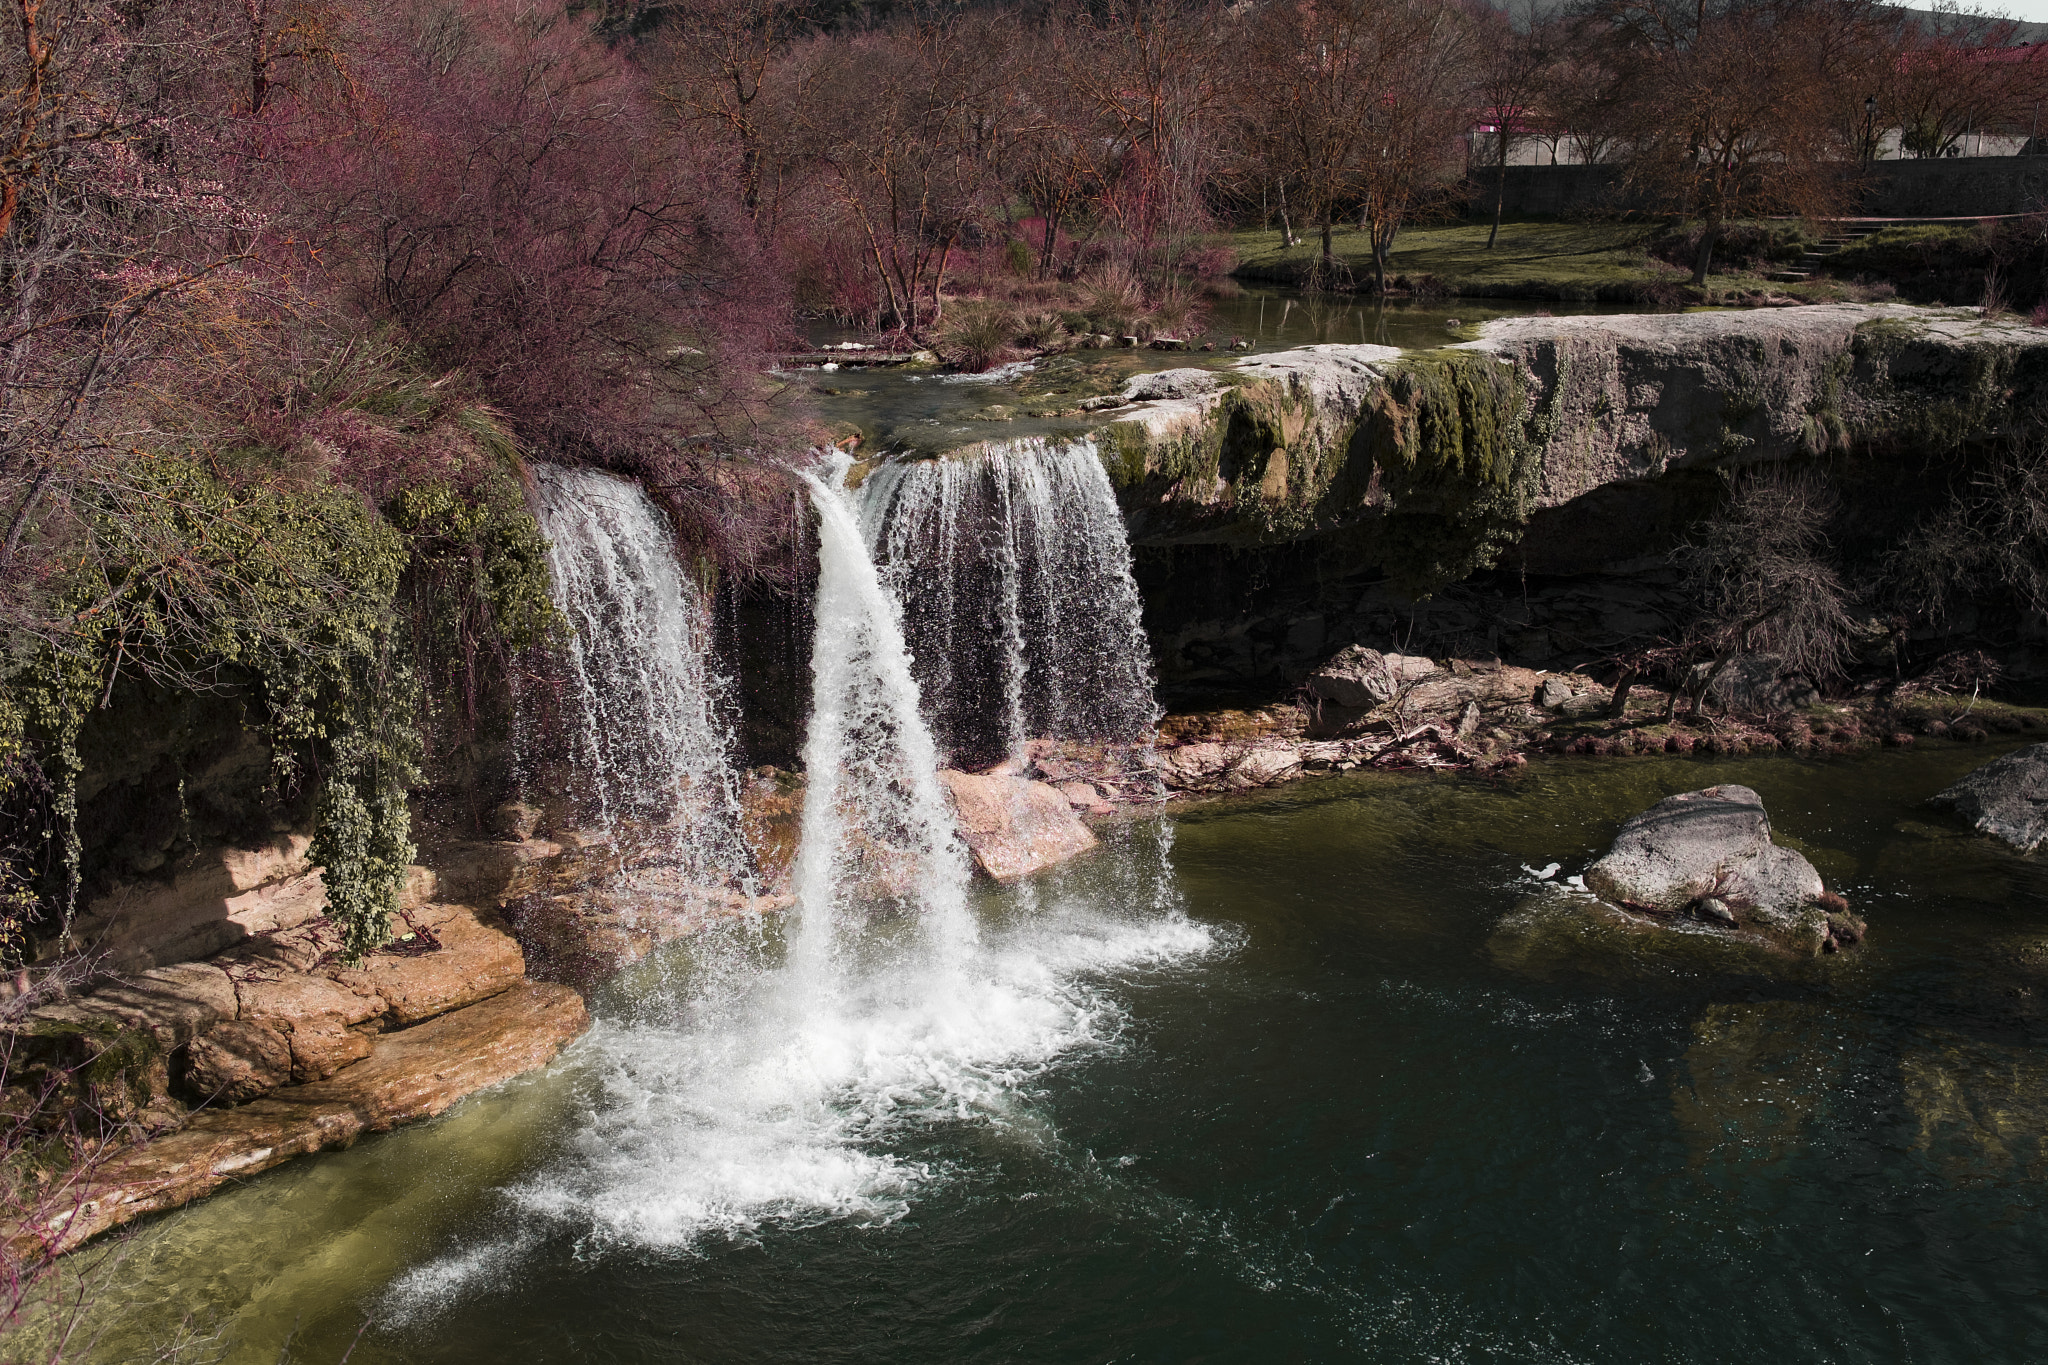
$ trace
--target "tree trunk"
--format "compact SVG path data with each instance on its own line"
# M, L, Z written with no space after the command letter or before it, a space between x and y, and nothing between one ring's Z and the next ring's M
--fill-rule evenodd
M1638 673L1632 669L1624 673L1618 682L1612 698L1609 714L1611 718L1625 719L1628 699Z
M1322 260L1326 268L1332 267L1334 263L1333 240L1333 211L1327 208L1323 216L1321 231L1321 248Z
M1497 185L1496 204L1486 249L1490 251L1494 248L1503 215L1507 161L1509 150L1509 139L1505 128L1502 129Z
M1709 219L1704 228L1696 256L1691 283L1696 286L1703 286L1706 282L1721 225L1718 219Z

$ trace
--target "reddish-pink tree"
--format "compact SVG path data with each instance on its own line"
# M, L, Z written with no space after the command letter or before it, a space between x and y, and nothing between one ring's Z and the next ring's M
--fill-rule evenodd
M775 274L760 258L724 165L666 120L629 57L595 41L580 21L512 0L470 0L454 25L407 14L388 17L362 38L363 103L333 115L330 136L288 166L284 185L311 259L369 318L389 321L431 366L474 384L538 449L628 464L694 439L742 440L760 414L755 376L782 316Z

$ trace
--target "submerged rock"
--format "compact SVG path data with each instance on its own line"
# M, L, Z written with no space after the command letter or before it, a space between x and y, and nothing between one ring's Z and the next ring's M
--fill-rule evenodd
M1864 928L1839 897L1829 896L1818 871L1799 853L1775 844L1761 798L1752 789L1730 784L1674 795L1625 822L1611 847L1584 875L1589 891L1625 909L1660 917L1685 914L1759 935L1783 947L1811 954L1860 942Z
M2036 744L2006 754L1978 768L1933 798L1931 803L1950 808L1980 831L2027 853L2032 853L2048 836L2048 744Z
M979 869L996 881L1011 880L1049 867L1096 846L1098 839L1076 815L1067 795L1051 784L999 774L975 774L943 769L938 776L952 797L960 829Z
M1770 1163L1785 1158L1798 1146L1807 1128L1823 1111L1849 1062L1851 1022L1816 1002L1777 1000L1710 1004L1693 1024L1684 1077L1672 1077L1673 1112L1695 1165L1713 1161Z
M1667 919L1632 913L1567 885L1548 883L1501 918L1486 942L1487 955L1502 969L1539 981L1585 977L1617 981L1666 981L1731 974L1775 978L1790 964L1784 953L1755 935L1727 932L1716 924L1679 917Z
M2005 1179L2017 1175L2038 1180L2048 1172L2048 1066L2037 1050L1977 1040L1945 1031L1929 1030L1918 1044L1905 1050L1899 1062L1906 1102L1918 1125L1915 1148L1953 1180Z

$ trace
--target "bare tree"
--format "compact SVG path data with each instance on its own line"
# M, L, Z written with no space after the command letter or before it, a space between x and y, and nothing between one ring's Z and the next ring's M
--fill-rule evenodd
M1181 249L1208 224L1203 195L1215 156L1214 125L1226 96L1229 46L1240 30L1212 0L1109 0L1106 4L1063 8L1048 21L1059 77L1070 89L1069 97L1091 111L1097 125L1094 209L1126 241L1156 292L1170 292Z
M1627 149L1625 182L1630 190L1655 206L1704 221L1694 265L1693 283L1704 283L1724 224L1737 218L1786 215L1818 219L1839 212L1852 189L1847 173L1852 162L1833 116L1841 72L1832 60L1838 48L1822 39L1846 9L1853 13L1864 0L1717 0L1604 0L1580 32L1607 48L1606 66L1616 81L1608 103L1610 130Z
M1511 9L1497 17L1483 16L1472 38L1474 87L1489 134L1483 150L1496 170L1495 203L1487 247L1490 251L1496 243L1504 207L1507 168L1516 138L1533 135L1548 117L1537 106L1551 88L1556 30L1538 20L1532 2L1518 15Z
M2011 132L2031 128L2031 113L2048 90L2048 64L2037 49L2017 43L2018 26L2011 21L1986 17L1963 10L1952 0L1944 0L1923 12L1904 12L1894 17L1876 98L1886 123L1900 128L1901 150L1925 159L1957 154L1970 133Z
M1369 235L1378 287L1384 291L1392 242L1403 224L1451 198L1457 180L1459 139L1469 119L1469 74L1463 63L1469 21L1464 13L1434 0L1337 0L1323 4L1278 4L1256 13L1234 95L1244 132L1241 144L1263 163L1265 181L1296 186L1303 215L1320 227L1322 274L1335 273L1334 229L1337 219L1358 213Z
M795 52L806 143L843 210L843 228L855 233L875 275L889 325L920 338L941 319L943 283L954 251L969 225L989 212L1001 190L994 127L1008 114L1001 44L986 41L984 16L954 16L840 40L815 39Z
M784 57L789 42L806 27L798 0L678 0L660 8L667 20L654 41L654 64L661 97L690 122L706 125L731 148L741 202L764 242L776 241L784 190L798 159L785 83Z
M1780 657L1787 672L1801 672L1823 686L1843 677L1852 651L1854 625L1848 611L1849 593L1829 560L1828 530L1838 511L1837 500L1817 475L1765 468L1732 477L1729 501L1721 513L1709 519L1679 556L1698 613L1691 629L1692 652L1712 661L1694 695L1706 696L1723 671L1742 654L1769 653Z

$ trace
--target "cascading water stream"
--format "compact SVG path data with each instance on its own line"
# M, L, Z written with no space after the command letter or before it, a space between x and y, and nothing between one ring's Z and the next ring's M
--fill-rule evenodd
M974 764L1016 757L1030 738L1117 745L1144 745L1157 718L1150 655L1122 517L1094 442L1030 439L990 447L970 458L889 462L871 473L861 488L861 518L869 549L901 605L926 708L944 752Z
M1025 1113L1033 1080L1068 1056L1115 1046L1124 1014L1100 974L1165 965L1212 949L1211 932L1184 919L1169 891L1162 842L1132 839L1124 861L1094 860L1086 873L1055 878L1029 914L982 926L971 903L967 861L936 773L940 753L924 718L895 603L869 555L843 481L844 461L823 476L803 474L815 510L819 564L802 832L794 873L796 903L774 936L730 920L695 937L671 969L643 975L641 994L617 993L567 1057L590 1076L589 1110L558 1157L508 1192L502 1225L480 1230L394 1281L381 1307L389 1321L417 1319L482 1282L502 1278L553 1232L568 1232L582 1248L696 1248L712 1237L754 1237L770 1224L797 1228L828 1220L892 1222L920 1189L949 1175L925 1153L948 1125L1014 1125L1020 1141L1043 1141L1042 1125Z
M895 608L870 557L842 486L844 461L827 479L805 473L817 512L820 566L813 659L813 704L804 754L807 788L794 879L797 900L793 960L801 970L818 974L846 938L858 936L874 902L886 902L918 916L925 936L952 962L973 938L973 920L966 903L968 864L937 776L939 753L919 709L919 695Z
M727 689L710 662L708 614L700 595L679 571L669 526L639 484L601 472L534 464L538 519L547 537L556 604L574 630L564 650L568 690L562 726L575 810L614 845L629 834L649 844L648 860L664 865L685 897L749 891L749 854L741 832L731 729L721 703Z

